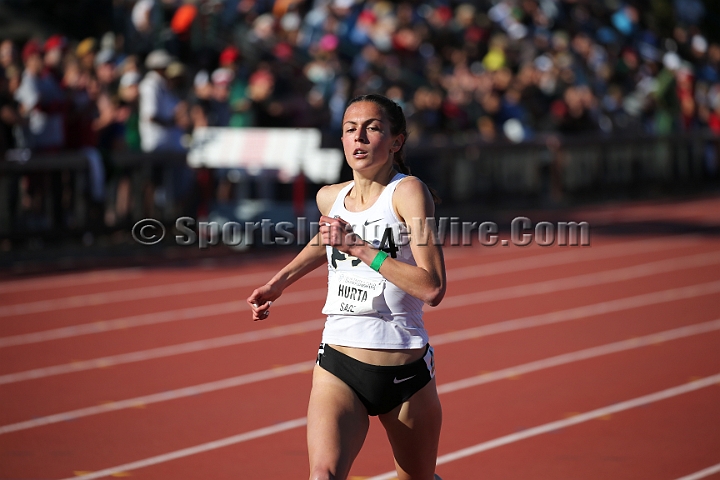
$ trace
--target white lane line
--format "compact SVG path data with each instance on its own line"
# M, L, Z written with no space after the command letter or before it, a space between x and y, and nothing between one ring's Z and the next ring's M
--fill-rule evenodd
M267 436L277 433L302 427L307 424L307 419L304 417L280 423L271 426L228 437L218 440L175 451L141 460L109 468L88 474L78 476L74 476L63 480L87 480L100 478L149 466L189 456L208 451Z
M141 269L120 269L116 270L106 270L74 274L69 274L46 277L26 279L19 279L6 282L0 282L0 294L28 291L53 288L68 287L91 284L102 282L109 282L132 279L140 277L144 274Z
M719 472L720 472L720 463L715 465L694 473L677 479L678 480L698 480Z
M31 420L0 426L0 435L13 432L61 422L74 420L85 417L177 399L249 384L299 373L312 371L315 361L307 361L294 364L251 373L196 385L137 397L95 406L82 408L42 417L38 417Z
M628 280L686 269L703 267L720 263L720 251L705 253L656 261L632 266L563 278L484 291L454 296L445 300L433 309L453 308L488 301L494 301L549 293Z
M438 465L447 463L494 448L538 435L585 422L594 419L663 400L711 386L720 383L720 373L704 378L639 397L597 409L561 420L552 422L499 438L438 457Z
M309 321L252 332L231 335L109 356L0 375L0 385L57 375L153 359L258 341L322 329L325 319L318 319ZM620 310L690 298L720 292L720 281L701 284L645 294L579 307L485 325L461 332L451 332L437 336L437 341L442 343L455 336L461 335L470 338L572 320Z
M10 305L0 308L0 318L55 310L136 300L236 288L243 286L254 286L269 279L275 272L268 271L251 274L247 274L215 279L188 282L90 294ZM697 239L691 238L676 242L668 242L667 239L634 242L627 247L619 250L615 244L595 248L589 259L619 257L644 252L672 249L685 244L696 243ZM552 259L540 262L541 266L565 264L569 261L582 261L577 259L577 251L564 251L547 255ZM474 271L462 269L458 274L459 278L472 278L482 276L485 267L480 263ZM492 263L497 272L503 270L499 264L507 263L510 269L519 268L517 259ZM320 270L314 270L315 275L323 274ZM531 257L524 261L529 262Z
M674 387L590 411L564 419L544 424L512 434L504 436L437 457L437 465L445 464L495 448L585 422L608 415L650 404L704 388L720 383L720 373L691 382ZM389 480L395 478L397 472L394 471L371 477L366 480Z
M449 297L444 300L435 310L521 297L529 295L547 293L588 286L592 286L689 268L700 267L720 262L720 252L711 252L701 254L658 261L591 274L587 274L533 283L500 288ZM0 348L16 346L115 330L230 313L247 310L247 305L241 301L234 301L206 306L192 307L169 311L138 315L17 335L0 337ZM327 292L324 288L285 294L278 306L288 305L324 299Z
M538 255L479 265L475 265L453 269L447 272L449 282L450 281L482 277L540 268L574 263L584 261L591 261L644 253L650 253L679 247L688 244L699 243L697 238L684 238L678 242L677 238L673 243L660 243L659 239L654 239L650 241L640 241L627 244L621 252L610 249L613 245L588 249L577 249L560 253L544 255Z
M636 308L714 294L720 292L720 281L706 283L637 295L543 314L538 314L476 327L464 330L444 333L433 336L433 344L440 344L452 341L456 338L465 339L475 338L499 333L552 324Z
M73 337L95 333L99 333L139 326L146 326L169 322L211 317L224 314L235 313L249 307L244 300L223 303L149 313L118 318L111 320L107 320L52 329L30 333L0 337L0 348L5 347L16 346Z
M325 319L316 319L290 325L271 328L253 332L248 332L150 349L51 366L9 374L0 375L0 385L63 374L148 360L236 345L318 330L322 329Z
M234 387L312 370L314 362L308 361L196 385L84 408L36 418L26 421L0 426L0 434L4 434L46 425L129 408L172 400ZM720 330L720 318L712 321L677 328L563 354L448 383L438 386L438 392L442 394L544 369L610 354ZM459 336L450 341L455 342L470 338ZM433 338L430 339L433 345L439 345Z
M227 302L137 315L135 315L109 320L64 327L19 335L0 337L0 348L30 344L90 334L121 330L133 327L146 326L170 322L195 319L240 312L245 312L249 316L249 307L245 300ZM283 295L284 304L289 304L326 299L327 288L294 292L290 292Z
M248 304L244 301L237 301L157 312L123 317L111 320L107 320L64 327L29 333L0 337L0 348L5 347L16 346L85 335L129 328L139 326L145 326L168 322L203 318L236 312L248 308Z
M240 275L164 285L146 286L135 288L74 296L9 305L0 308L0 317L5 317L30 314L65 309L145 299L189 294L257 285L268 280L271 276L272 272L260 272L260 273Z
M620 352L668 341L720 330L720 318L712 321L677 328L620 341L559 355L528 363L451 382L446 383L438 387L438 393L446 393L471 387L552 367L572 363L583 360Z
M437 465L446 463L527 438L581 423L610 414L645 405L720 383L720 373L699 380L605 407L581 414L562 420L552 422L520 432L502 437L438 457ZM252 439L259 438L306 425L307 419L303 417L276 425L206 443L106 469L81 476L71 477L63 480L91 479L100 478L122 472L126 472L223 447ZM373 477L367 480L389 480L395 477L396 472L389 472Z

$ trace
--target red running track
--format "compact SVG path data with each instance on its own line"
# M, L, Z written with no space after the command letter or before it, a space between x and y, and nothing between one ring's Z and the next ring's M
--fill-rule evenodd
M449 288L441 307L426 310L426 324L435 348L444 419L437 472L446 479L663 479L720 478L720 247L720 240L712 235L608 236L593 234L591 247L459 247L446 249ZM0 284L0 479L136 478L159 479L295 479L307 477L304 417L310 385L310 373L322 329L323 273L317 272L290 289L276 304L268 322L252 322L243 300L290 257L284 255L238 267L113 270L44 277ZM717 225L720 198L666 205L618 206L590 213L598 219L693 221L702 226ZM350 478L393 479L390 447L376 418Z

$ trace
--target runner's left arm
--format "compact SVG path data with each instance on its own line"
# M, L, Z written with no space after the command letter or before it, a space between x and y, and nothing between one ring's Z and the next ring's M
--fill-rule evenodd
M437 306L444 296L446 288L446 277L443 257L441 248L434 232L426 220L434 218L434 203L428 188L417 177L408 177L399 184L393 196L393 202L400 219L404 221L410 230L410 245L417 267L389 257L385 259L378 271L381 275L404 291L431 306ZM320 232L323 236L323 243L334 245L338 250L358 258L366 264L371 265L379 251L363 241L356 235L347 231L348 223L341 219L324 216L320 220Z

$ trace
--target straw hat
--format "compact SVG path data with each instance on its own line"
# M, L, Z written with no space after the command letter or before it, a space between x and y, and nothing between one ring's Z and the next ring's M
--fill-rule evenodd
M146 58L145 63L145 67L152 70L157 69L164 69L168 67L173 60L171 56L166 50L162 49L151 51Z

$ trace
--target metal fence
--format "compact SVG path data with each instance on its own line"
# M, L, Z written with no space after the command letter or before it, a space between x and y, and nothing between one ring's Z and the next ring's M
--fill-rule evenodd
M717 181L720 152L720 138L707 132L665 137L639 136L629 138L563 138L550 136L519 144L503 143L484 143L473 137L430 137L417 144L408 145L407 157L414 172L439 192L446 206L465 205L492 200L495 205L521 198L534 202L579 201L586 195L605 195L614 192L641 191L647 187L671 189L678 186L703 186ZM0 163L0 238L21 239L34 235L73 236L89 231L96 232L126 229L129 223L149 216L171 223L178 214L202 216L217 203L212 190L217 187L215 173L207 170L189 170L184 153L116 153L102 162L96 150L53 154L34 154L28 151L9 151ZM108 226L106 213L113 209L118 185L124 181L130 191L130 208L124 221ZM316 189L302 188L309 200ZM234 198L237 203L248 198Z
M455 204L493 199L499 202L519 197L541 200L573 202L589 195L601 196L619 192L641 191L649 187L661 188L668 192L679 186L703 185L717 180L720 155L720 138L708 132L662 137L646 136L601 138L597 137L577 137L563 139L551 136L520 144L502 143L486 144L465 139L440 138L428 140L408 150L413 170L435 188L448 203Z

